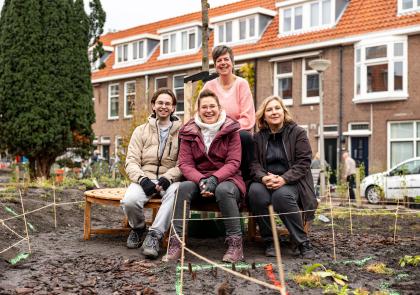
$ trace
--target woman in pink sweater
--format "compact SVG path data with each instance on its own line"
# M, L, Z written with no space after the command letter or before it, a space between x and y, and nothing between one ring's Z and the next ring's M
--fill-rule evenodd
M224 45L219 45L214 48L212 54L215 69L219 77L206 83L202 90L208 89L215 93L219 99L221 106L225 110L227 115L239 122L240 126L240 134L242 149L241 172L245 181L250 179L249 166L253 159L253 150L252 131L255 124L255 109L252 94L248 82L244 79L234 74L234 58L232 49Z

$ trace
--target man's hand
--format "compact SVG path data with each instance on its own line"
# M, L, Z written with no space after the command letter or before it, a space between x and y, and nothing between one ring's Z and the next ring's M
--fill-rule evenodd
M143 177L139 183L143 190L146 195L147 196L149 197L156 193L157 193L156 186L148 177Z
M158 179L158 183L156 185L156 190L160 192L161 191L165 191L169 188L170 184L170 182L167 178L163 177L161 177Z
M286 181L281 176L270 173L267 174L269 175L264 176L262 179L263 184L269 189L274 190L279 188L286 184Z

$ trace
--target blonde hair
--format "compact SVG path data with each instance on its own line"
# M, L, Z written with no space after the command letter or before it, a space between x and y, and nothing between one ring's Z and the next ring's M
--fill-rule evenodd
M266 98L265 98L260 105L256 113L256 120L258 129L270 128L264 118L265 111L269 103L274 100L279 102L283 110L284 114L284 123L292 122L293 120L291 113L289 111L285 105L282 99L278 96L270 96Z

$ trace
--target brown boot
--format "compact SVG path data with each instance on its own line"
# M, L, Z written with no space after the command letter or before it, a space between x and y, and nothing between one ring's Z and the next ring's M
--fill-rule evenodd
M162 261L177 261L181 256L181 243L174 235L170 237L169 246L167 254L162 259Z
M244 260L243 249L243 245L242 236L228 236L227 238L226 236L225 244L227 244L228 248L224 256L223 257L222 261L231 263L235 263Z

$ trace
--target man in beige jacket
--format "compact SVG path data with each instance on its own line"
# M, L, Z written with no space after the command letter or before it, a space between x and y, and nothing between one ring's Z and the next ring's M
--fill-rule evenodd
M162 197L162 203L154 221L149 230L140 250L148 258L157 258L159 251L159 246L164 234L168 230L172 216L175 194L182 174L177 166L178 150L178 133L181 126L181 120L173 115L176 105L176 97L170 89L161 89L154 93L151 101L153 112L146 123L139 126L133 132L129 145L125 165L126 172L132 182L128 188L121 204L124 211L127 216L129 224L132 229L127 240L127 248L138 248L141 242L141 238L146 229L143 209L145 204L154 196Z

